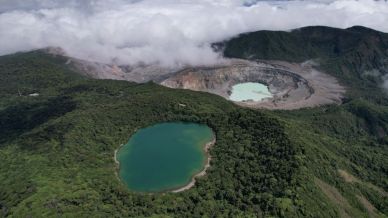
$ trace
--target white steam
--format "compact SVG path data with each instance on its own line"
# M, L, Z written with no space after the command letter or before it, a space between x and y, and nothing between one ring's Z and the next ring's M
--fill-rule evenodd
M135 64L139 63L152 64L158 63L165 66L173 66L185 64L199 65L216 63L221 58L210 47L211 43L229 38L243 32L254 31L263 29L274 30L285 30L312 25L322 25L345 28L355 25L361 25L387 32L388 28L388 3L384 1L362 0L357 1L352 0L290 1L224 0L70 0L66 1L58 0L0 0L0 55L21 51L52 46L62 47L70 56L107 63L114 62L118 64Z

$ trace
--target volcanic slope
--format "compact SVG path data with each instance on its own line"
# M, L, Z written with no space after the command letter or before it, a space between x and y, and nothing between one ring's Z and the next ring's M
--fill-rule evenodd
M385 54L380 50L381 46L368 46L358 50L359 57L368 57L377 51L375 58L363 58L361 65L348 65L352 52L338 55L336 65L329 65L322 61L320 67L331 66L342 70L335 72L339 82L348 85L343 104L288 111L254 110L240 107L218 96L201 92L166 88L153 83L139 84L124 81L96 80L81 76L73 71L67 63L68 59L39 52L22 53L0 57L0 188L0 213L6 217L51 217L55 216L74 217L103 217L110 216L143 217L157 216L178 217L202 216L247 217L273 216L278 217L366 217L370 216L385 217L388 213L388 158L388 98L381 86L381 76L370 77L363 74L376 68L383 75ZM176 194L170 193L147 195L131 192L116 177L117 169L113 158L115 150L129 139L135 130L160 122L185 121L206 124L214 130L218 142L209 150L212 158L207 175L199 179L192 189ZM303 36L308 38L310 32L318 32L320 38L331 38L321 42L329 48L339 37L330 37L325 32L340 35L344 32L367 39L375 35L385 38L385 34L358 27L347 30L342 30L322 27L311 27ZM282 59L290 54L286 51L276 53L275 59ZM271 39L293 33L273 32ZM249 37L248 44L255 43L255 37ZM384 45L382 39L371 41ZM266 53L260 49L256 49L256 53ZM306 56L303 60L318 57Z
M241 106L256 108L279 109L297 109L307 107L315 107L327 104L341 104L345 88L341 86L335 78L327 74L318 71L312 66L314 63L307 62L300 64L294 64L282 61L259 61L229 60L229 63L218 67L189 68L179 72L165 80L161 82L162 85L173 88L191 89L197 91L204 91L219 95L229 100L233 85L249 82L256 82L264 84L268 86L269 92L273 95L260 101L251 101L235 102Z
M213 66L199 67L167 68L154 65L121 66L92 62L69 57L66 54L62 49L51 47L41 50L54 56L59 56L68 59L66 63L73 70L78 72L83 75L97 79L106 79L123 80L141 83L152 81L171 88L190 89L196 91L203 91L219 95L229 100L233 85L246 82L257 82L262 83L268 86L272 96L262 101L254 101L234 102L242 106L256 108L279 109L296 109L308 107L314 107L329 104L341 104L345 88L338 83L337 79L316 69L314 61L308 61L301 63L291 63L283 61L249 61L241 59L227 59Z
M312 60L317 64L316 69L320 70L333 76L339 80L342 85L350 88L347 96L366 96L373 99L379 98L381 91L379 89L383 84L385 76L388 72L388 34L380 32L367 28L359 26L355 26L347 29L340 29L328 27L316 26L314 27L305 27L288 32L278 31L260 31L243 34L227 41L220 43L214 44L214 47L223 51L225 57L246 59L251 60L279 60L296 63L302 63L308 60Z

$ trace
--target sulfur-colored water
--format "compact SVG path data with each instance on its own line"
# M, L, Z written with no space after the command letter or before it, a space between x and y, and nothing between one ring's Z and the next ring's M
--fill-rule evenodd
M204 151L204 145L213 140L213 134L211 129L204 125L189 123L162 123L146 128L140 130L130 138L129 142L118 151L117 158L120 164L119 175L121 179L131 190L141 192L158 192L177 189L186 185L191 182L192 177L200 172L204 169L208 155Z
M272 97L272 95L269 91L267 86L260 83L246 82L248 83L245 83L237 84L232 87L232 91L230 96L230 100L238 102L247 101L251 100L252 101L260 101L264 99L265 98Z

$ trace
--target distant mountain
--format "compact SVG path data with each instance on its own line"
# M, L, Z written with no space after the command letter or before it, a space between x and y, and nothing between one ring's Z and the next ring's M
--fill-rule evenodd
M371 65L366 66L377 67L382 66L378 58L383 56L388 57L388 34L380 32L374 30L359 26L352 27L347 29L341 29L319 26L315 27L307 27L293 30L289 32L279 31L261 31L243 34L226 42L224 53L226 57L235 57L247 59L280 59L292 61L303 61L307 59L322 58L333 58L350 55L358 53L361 54L359 61L371 61Z
M150 82L142 84L125 81L93 79L79 72L69 64L69 58L40 51L0 56L0 217L388 217L388 104L387 95L380 86L386 72L387 62L387 34L361 27L354 27L344 30L325 27L307 27L289 32L263 31L243 34L231 40L215 45L223 48L226 56L248 59L271 59L301 62L312 59L324 70L340 79L348 88L346 101L341 105L332 105L288 111L255 110L240 107L218 96L207 93L166 88ZM179 193L164 193L144 194L131 191L117 177L117 166L113 158L115 150L128 139L136 130L160 122L173 122L177 121L202 123L212 128L216 135L216 144L209 150L212 158L207 175L200 178L192 189Z
M274 60L285 60L295 62L302 62L308 60L315 60L321 65L320 67L329 73L341 79L343 83L349 86L361 88L366 90L381 85L383 78L388 72L388 34L380 32L367 28L359 26L355 26L347 29L342 29L318 26L296 29L289 32L281 31L260 31L242 34L234 38L224 42L215 44L215 47L223 49L224 56L234 58L239 58L253 60L257 59Z

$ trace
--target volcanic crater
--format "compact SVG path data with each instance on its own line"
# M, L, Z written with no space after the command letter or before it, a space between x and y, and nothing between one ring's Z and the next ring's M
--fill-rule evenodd
M313 107L325 104L340 103L345 89L339 84L335 78L318 71L312 66L312 62L306 62L302 64L296 64L277 61L268 62L259 61L253 62L238 60L233 60L229 64L221 66L188 68L178 72L161 82L162 85L172 88L188 89L196 91L203 91L219 95L229 100L233 85L249 82L255 82L267 85L272 96L259 101L248 100L234 103L244 106L257 108L278 109L296 109L306 107Z
M234 85L250 82L265 84L272 96L267 97L259 101L250 100L235 102L237 104L245 107L288 110L313 107L329 104L341 104L343 96L345 92L345 88L339 84L336 78L326 73L317 70L317 63L311 60L301 63L293 63L282 61L264 61L262 60L250 61L239 59L225 59L222 64L212 66L194 67L187 67L177 71L171 68L164 68L153 65L127 66L118 66L86 61L73 58L67 56L58 48L50 48L43 51L52 55L60 55L68 58L67 64L71 66L74 70L93 78L100 79L105 79L124 80L142 83L153 81L167 87L179 89L188 89L196 91L202 91L216 94L230 100L230 96Z

